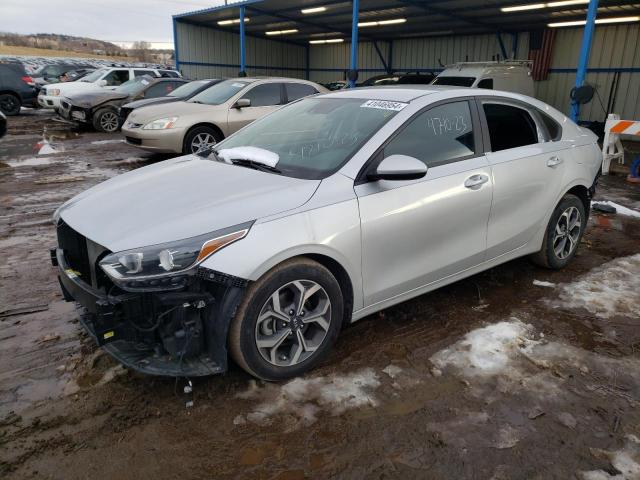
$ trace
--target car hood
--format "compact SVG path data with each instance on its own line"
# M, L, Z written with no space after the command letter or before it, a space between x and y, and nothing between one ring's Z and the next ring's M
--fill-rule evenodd
M304 180L264 172L189 155L162 162L115 177L89 189L65 203L59 210L60 217L76 231L114 252L188 238L293 209L307 202L320 184L320 180Z
M180 98L167 96L168 97L160 97L137 100L126 104L125 103L124 107L134 109L155 105L176 102L181 100Z
M98 90L85 92L84 91L70 94L67 98L71 101L72 104L83 107L92 107L108 101L121 100L128 98L127 94L118 93L114 91L102 89Z
M172 116L203 115L205 119L210 119L212 112L218 110L226 110L226 105L211 105L194 103L190 102L181 101L168 104L153 105L143 108L134 110L127 119L136 123L145 123L160 118Z
M47 90L52 89L59 89L62 94L68 94L74 91L100 91L104 90L104 88L95 83L84 82L76 81L71 82L51 83L46 86Z

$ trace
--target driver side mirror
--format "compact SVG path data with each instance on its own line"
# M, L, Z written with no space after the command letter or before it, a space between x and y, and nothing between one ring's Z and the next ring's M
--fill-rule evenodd
M233 108L239 109L248 107L252 104L251 103L250 99L244 98L240 98L242 99L237 100L232 107Z
M99 87L100 86L103 87L107 85L107 80L103 79L98 82Z
M419 179L425 176L427 172L427 166L421 161L413 157L405 155L395 154L383 159L378 166L375 172L368 174L367 178L372 181L385 180L397 181L404 180L412 180Z

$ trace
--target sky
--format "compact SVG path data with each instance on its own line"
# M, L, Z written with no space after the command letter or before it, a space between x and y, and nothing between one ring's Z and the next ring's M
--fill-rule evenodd
M159 48L172 48L173 37L171 15L225 4L224 0L0 0L0 31L26 34L31 33L51 33L90 37L102 40L121 42L145 41L158 43L152 46Z

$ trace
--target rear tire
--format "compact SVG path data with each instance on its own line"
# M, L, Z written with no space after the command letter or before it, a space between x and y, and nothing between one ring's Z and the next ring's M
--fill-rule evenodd
M7 93L3 94L0 94L0 110L7 116L15 116L20 113L21 105L21 101L19 97L12 94Z
M194 154L207 148L212 148L214 145L223 140L222 135L214 128L206 126L202 126L191 129L186 136L183 145L183 154Z
M120 119L118 113L114 110L110 108L102 108L97 111L93 116L93 125L96 130L102 132L109 133L113 133L119 130L120 126Z
M340 331L343 315L343 296L338 282L328 269L317 262L304 258L297 258L285 262L275 267L250 286L230 326L229 347L231 356L238 365L254 377L269 381L279 381L298 376L315 367L326 358Z
M575 256L579 243L584 233L587 220L584 204L578 197L572 194L566 194L556 207L549 221L543 241L541 250L530 257L534 264L551 269L560 269L566 266Z

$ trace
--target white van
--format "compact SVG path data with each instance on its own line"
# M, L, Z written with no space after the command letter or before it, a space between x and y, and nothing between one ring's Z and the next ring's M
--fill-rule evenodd
M526 60L510 60L497 62L462 62L447 66L434 80L431 84L482 88L499 90L523 94L533 97L534 93L533 79L531 75L532 61Z

